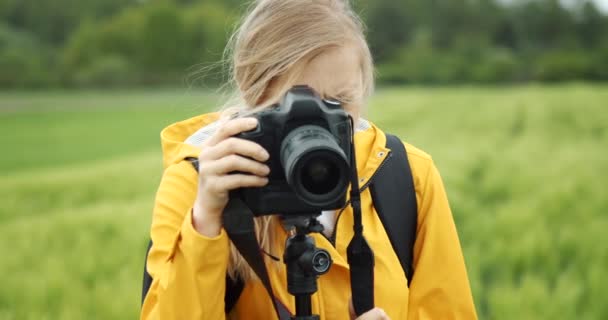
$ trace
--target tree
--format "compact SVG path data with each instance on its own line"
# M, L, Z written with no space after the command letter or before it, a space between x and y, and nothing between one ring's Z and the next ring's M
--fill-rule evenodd
M367 12L364 12L368 27L368 40L372 51L377 61L382 62L390 58L403 44L408 42L409 38L414 26L414 21L408 12L406 5L408 1L399 1L379 0L371 2L366 8Z
M600 43L605 40L608 33L608 18L602 15L592 1L587 0L583 3L577 24L577 30L578 36L584 47L589 48L598 47L604 44Z

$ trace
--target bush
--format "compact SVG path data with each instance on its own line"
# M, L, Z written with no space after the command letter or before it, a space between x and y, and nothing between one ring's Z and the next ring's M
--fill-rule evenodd
M126 79L134 84L174 84L187 76L188 68L202 64L209 64L220 60L233 19L223 6L215 3L206 3L181 7L168 3L151 3L143 6L133 7L105 21L83 23L69 40L63 52L62 61L64 76L69 82L80 86L125 84ZM222 74L213 70L214 74L202 74L207 78L213 77L216 83ZM125 77L127 70L132 72L131 76ZM118 77L111 76L111 72L116 72Z
M421 82L426 83L433 83L438 81L436 75L440 58L438 56L431 44L430 34L426 33L418 33L411 45L403 47L392 57L385 63L378 67L379 75L379 81L383 83Z
M221 83L225 80L225 71L222 58L229 34L232 29L237 17L234 12L230 12L223 6L217 3L211 2L204 2L188 8L184 14L186 34L186 47L189 52L188 63L188 67L190 71L187 81L191 84L196 82L204 86L211 85L217 85Z
M55 66L52 59L53 53L50 49L43 46L36 38L29 34L24 32L17 32L6 27L0 26L0 87L39 87L51 85L58 80L54 75Z
M95 59L91 64L79 70L72 77L73 83L79 86L91 86L114 87L130 84L137 82L137 78L135 70L133 70L132 65L126 58L118 55L109 55Z
M608 41L601 49L596 51L593 55L592 60L590 68L591 78L594 80L604 80L604 81L608 80Z
M517 80L519 65L518 61L510 49L491 47L481 40L461 39L455 47L450 49L441 49L433 46L431 36L427 33L418 33L411 45L401 48L398 55L378 67L380 82L387 83L413 82L418 83L441 84L464 82L474 82L491 83Z
M86 82L96 77L83 76L90 72L97 73L91 70L100 68L107 69L102 65L118 65L117 60L137 61L139 49L139 37L141 33L143 18L141 12L134 9L124 11L119 15L109 20L97 23L85 22L72 35L63 51L62 58L62 64L63 76L71 83L82 85L84 78L87 85L94 84ZM129 65L131 70L136 69L133 65ZM96 61L100 59L105 61Z
M168 71L177 70L187 65L186 58L189 53L186 48L185 27L181 17L176 7L168 5L156 5L147 9L145 16L141 32L139 35L138 44L139 57L143 68L148 72L157 73L164 73Z
M539 80L546 81L582 80L592 78L593 70L593 66L591 62L591 55L580 51L563 51L554 51L541 55L537 60L535 77Z
M519 78L519 63L517 59L511 51L507 49L497 48L488 48L483 51L480 59L477 63L473 63L470 67L470 72L467 78L474 82L487 83L512 82Z

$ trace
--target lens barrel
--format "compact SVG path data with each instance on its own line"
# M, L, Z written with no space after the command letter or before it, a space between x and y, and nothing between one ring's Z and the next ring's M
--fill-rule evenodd
M281 161L287 182L301 199L308 204L321 207L326 206L340 199L346 191L348 184L349 163L345 154L332 134L324 128L316 125L304 125L294 129L282 140L280 152Z

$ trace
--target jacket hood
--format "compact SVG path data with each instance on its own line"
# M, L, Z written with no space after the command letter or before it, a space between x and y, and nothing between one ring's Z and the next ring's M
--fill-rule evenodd
M179 162L188 157L193 157L197 158L202 148L186 143L185 141L198 130L218 120L220 115L219 113L215 112L197 116L169 125L161 131L161 142L163 158L163 168L165 169L171 165Z

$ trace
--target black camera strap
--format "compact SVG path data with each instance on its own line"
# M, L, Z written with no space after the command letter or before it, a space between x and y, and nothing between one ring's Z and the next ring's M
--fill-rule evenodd
M374 253L363 235L360 193L358 181L354 143L354 136L351 134L351 188L350 195L351 205L353 209L354 229L353 237L347 248L347 257L350 270L350 276L352 300L354 309L357 316L358 316L374 308Z
M253 212L239 197L231 196L229 201L224 210L223 215L223 226L232 242L252 269L260 279L272 301L278 320L289 319L290 315L288 310L280 303L276 300L272 290L268 273L255 233Z

